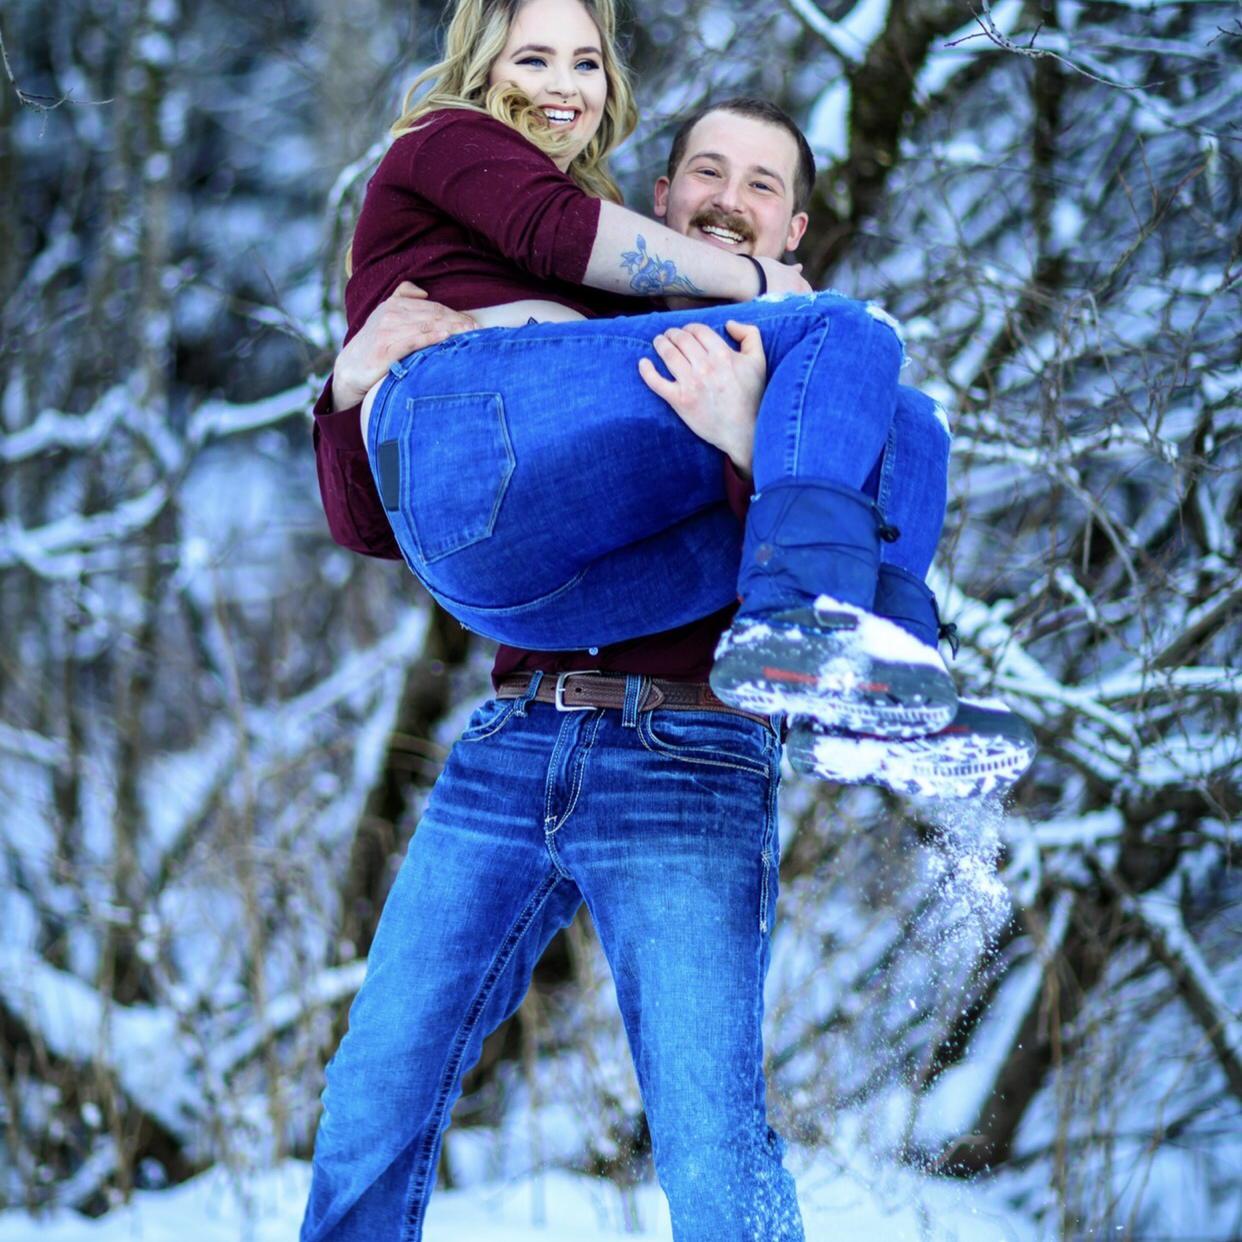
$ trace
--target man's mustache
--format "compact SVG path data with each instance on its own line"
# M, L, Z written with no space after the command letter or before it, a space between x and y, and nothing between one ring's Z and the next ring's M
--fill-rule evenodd
M717 209L705 208L694 215L690 222L691 227L702 229L709 226L729 231L738 235L744 242L754 242L755 236L753 229L743 217L727 213Z

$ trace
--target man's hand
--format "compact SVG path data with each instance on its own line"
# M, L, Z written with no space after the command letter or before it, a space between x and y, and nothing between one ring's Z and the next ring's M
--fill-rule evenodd
M427 300L426 292L410 282L403 282L392 295L373 310L359 331L342 350L336 360L333 373L333 408L339 411L358 404L369 389L382 378L391 363L415 351L438 343L455 334L477 329L479 325L471 316Z
M743 476L751 475L755 422L766 382L766 359L759 330L754 326L729 320L725 328L741 348L734 351L716 331L700 323L671 329L655 338L652 345L673 378L665 380L649 357L639 360L641 378L653 392L665 400L696 435L726 453Z

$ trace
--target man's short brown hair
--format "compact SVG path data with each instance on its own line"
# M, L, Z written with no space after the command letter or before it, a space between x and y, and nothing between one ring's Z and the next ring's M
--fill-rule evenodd
M798 152L793 189L794 211L801 212L807 209L815 177L814 157L805 136L795 122L783 109L771 102L757 97L737 96L722 101L708 103L687 116L681 123L674 137L669 156L667 174L671 181L684 158L690 134L694 127L709 114L724 111L758 120L783 128L794 138Z

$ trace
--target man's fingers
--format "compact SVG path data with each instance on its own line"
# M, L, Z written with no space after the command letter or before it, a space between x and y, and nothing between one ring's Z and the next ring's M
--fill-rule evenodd
M391 317L396 323L413 322L433 322L440 321L472 328L477 327L477 321L467 314L455 311L438 303L429 303L419 300L396 302L391 309Z
M427 292L419 286L409 281L402 281L394 291L393 297L403 296L426 299L428 296Z
M686 330L704 350L707 355L719 360L726 351L731 352L719 333L706 324L694 323L686 326Z
M675 379L680 379L689 371L693 369L691 362L686 356L679 344L672 340L668 333L663 333L653 339L653 347Z
M638 367L642 379L653 392L671 404L671 397L676 391L676 385L659 374L658 370L650 359L644 357L639 360Z
M739 344L742 354L751 357L765 358L761 334L756 325L730 320L725 325L728 332Z
M671 328L666 330L665 334L675 347L680 350L690 365L701 365L707 361L705 344L696 333L687 328Z
M433 311L425 308L425 303L408 303L403 313L397 313L399 308L394 308L394 313L382 327L380 340L392 340L397 342L414 341L416 345L426 345L429 339L441 340L451 335L477 329L477 322L470 317L440 308Z

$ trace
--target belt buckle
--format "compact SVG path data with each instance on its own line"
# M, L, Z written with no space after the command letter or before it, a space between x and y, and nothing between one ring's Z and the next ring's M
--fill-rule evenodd
M573 676L597 674L602 670L575 670L561 673L557 675L555 687L554 703L557 711L565 712L595 710L592 704L574 705L564 704L564 683L567 678Z

